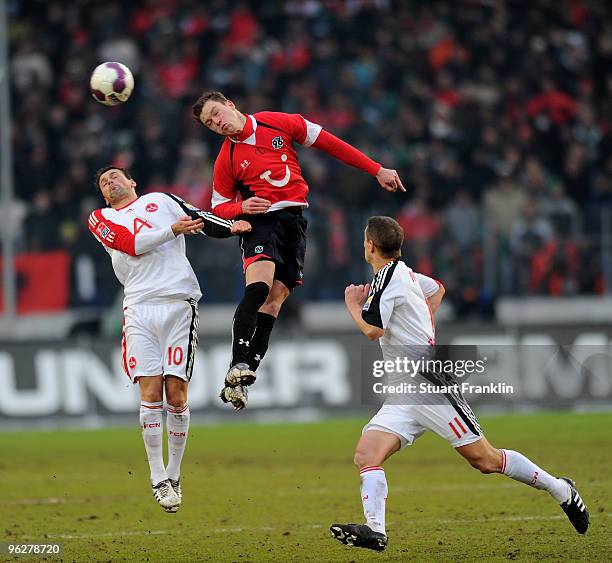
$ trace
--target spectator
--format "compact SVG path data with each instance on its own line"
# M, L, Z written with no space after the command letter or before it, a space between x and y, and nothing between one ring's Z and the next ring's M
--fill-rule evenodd
M597 248L606 216L600 204L612 203L612 19L610 6L597 0L557 3L553 14L546 3L478 2L467 0L426 3L377 1L302 2L169 0L31 3L17 0L11 4L10 41L16 198L24 205L24 250L46 250L62 245L77 249L81 266L89 248L80 248L73 224L89 194L87 179L93 170L109 162L133 168L143 192L156 188L176 190L198 206L207 207L211 188L211 154L216 154L218 139L196 128L187 109L203 89L222 89L250 112L276 107L301 114L400 170L415 201L387 199L373 192L365 179L305 151L305 171L312 184L310 216L317 226L314 275L323 278L334 263L336 281L311 298L341 299L339 277L363 271L352 247L347 255L342 230L349 242L361 238L361 216L380 212L398 217L407 232L405 255L418 268L442 278L456 279L448 297L461 311L477 311L484 269L496 273L492 289L499 292L600 292L604 286ZM103 58L124 61L135 74L136 87L128 103L111 109L96 104L87 93L88 74ZM192 260L212 299L233 301L237 286L205 258ZM531 227L521 215L527 196L539 209ZM94 292L100 305L117 286ZM557 265L563 252L572 258L562 268ZM544 223L556 235L552 238L542 237ZM459 294L461 283L470 287L469 296ZM514 282L513 271L520 273L520 288ZM539 274L532 277L535 255ZM72 202L62 213L59 202ZM83 294L73 304L86 304Z

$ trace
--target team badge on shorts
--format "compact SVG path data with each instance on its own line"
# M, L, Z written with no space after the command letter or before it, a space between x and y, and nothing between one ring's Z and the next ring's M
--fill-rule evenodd
M134 356L130 356L128 360L128 364L129 368L133 370L136 367L137 363L136 359Z
M263 253L263 246L261 245L257 245L254 250L255 253L258 254L259 254Z
M158 210L158 205L154 203L149 203L145 208L147 212L154 212Z
M282 137L281 136L277 136L272 139L272 144L273 148L277 150L282 148L284 146L284 142Z

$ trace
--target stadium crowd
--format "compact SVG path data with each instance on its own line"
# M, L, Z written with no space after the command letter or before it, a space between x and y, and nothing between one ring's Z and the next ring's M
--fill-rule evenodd
M310 185L309 248L300 299L341 299L346 283L367 279L362 260L362 231L367 215L394 215L405 229L404 259L417 270L442 280L458 315L486 313L497 295L604 293L612 223L608 217L612 206L612 16L605 0L537 0L528 4L510 0L413 1L365 0L211 1L183 0L80 2L9 0L15 201L9 212L18 252L39 252L68 248L73 259L71 306L108 305L118 289L110 267L87 228L87 214L101 203L92 182L94 170L110 162L130 168L142 191L169 190L204 208L210 209L212 166L221 139L194 122L190 107L203 89L219 89L249 112L267 109L301 114L348 141L388 167L398 168L408 194L389 194L379 189L371 177L346 167L314 149L299 149L304 173ZM241 263L236 241L190 241L190 256L209 302L235 301L241 293ZM103 107L91 98L87 84L91 69L104 60L122 61L134 71L136 86L130 102L116 108Z

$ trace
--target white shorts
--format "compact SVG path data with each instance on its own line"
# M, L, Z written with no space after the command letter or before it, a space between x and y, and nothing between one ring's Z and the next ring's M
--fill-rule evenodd
M377 430L394 434L401 440L401 448L410 445L427 430L431 430L449 442L454 448L472 443L482 438L483 434L477 419L470 407L464 400L455 406L449 403L437 405L405 405L385 404L363 429L363 433L369 430Z
M122 344L122 364L124 370L132 382L136 383L140 377L163 375L172 375L187 381L191 378L198 339L197 330L199 321L197 303L194 299L149 303L140 303L127 307L124 311L124 322Z

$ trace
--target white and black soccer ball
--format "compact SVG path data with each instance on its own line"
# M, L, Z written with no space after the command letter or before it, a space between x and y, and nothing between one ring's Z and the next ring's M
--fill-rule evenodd
M96 101L108 106L114 106L122 103L128 100L132 92L134 85L133 75L128 67L118 62L104 62L95 68L90 79L90 87L92 95Z

